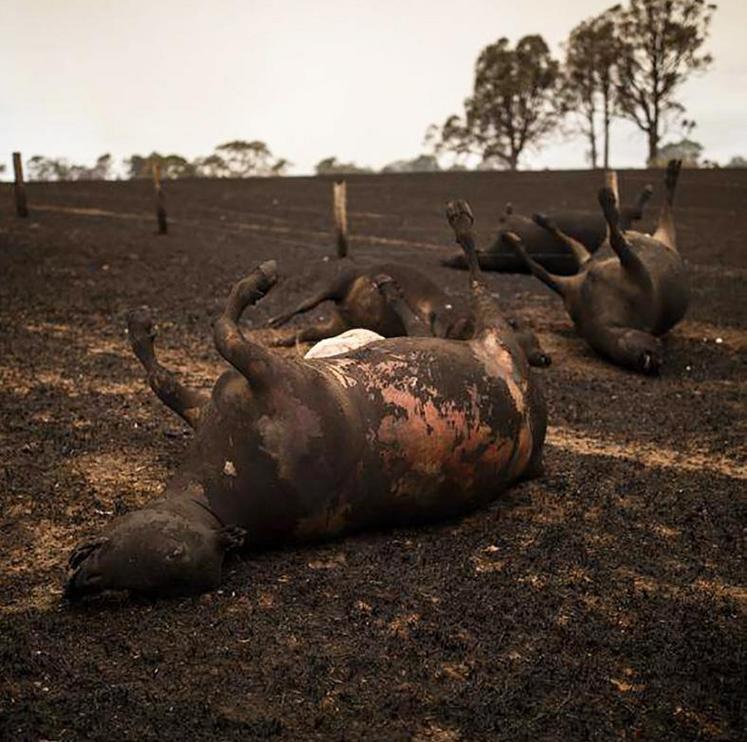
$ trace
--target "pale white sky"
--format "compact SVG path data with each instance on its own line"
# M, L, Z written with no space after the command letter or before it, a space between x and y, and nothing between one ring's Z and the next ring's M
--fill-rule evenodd
M573 25L614 3L607 0L306 0L0 0L0 162L9 163L11 150L20 149L26 157L39 153L90 165L104 151L119 157L155 150L195 157L230 139L263 139L276 154L294 162L293 173L310 173L318 160L331 155L375 167L420 154L426 126L462 111L462 101L471 91L474 62L482 47L505 35L513 41L528 33L542 33L556 53ZM747 0L720 0L708 46L716 59L709 72L686 83L681 98L698 124L693 137L705 145L705 157L724 162L735 154L747 155L747 42ZM559 136L524 161L532 167L584 167L585 141ZM645 137L628 124L615 124L612 150L614 166L641 166L646 154Z

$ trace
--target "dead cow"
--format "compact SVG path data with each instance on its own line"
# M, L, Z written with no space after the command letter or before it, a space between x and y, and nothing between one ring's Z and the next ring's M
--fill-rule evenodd
M527 252L535 261L554 274L571 275L577 271L577 263L573 254L564 242L538 224L536 215L533 219L514 213L509 203L501 217L499 234L491 246L485 251L478 251L479 266L484 270L511 273L529 273L526 263L503 241L503 234L510 233L518 235L524 245ZM589 253L594 253L608 240L607 224L603 216L598 211L569 210L547 213L545 217L562 232L582 244ZM648 184L633 203L620 208L620 228L626 230L643 217L644 209L653 192L653 188ZM467 267L462 253L441 261L444 266L463 269Z
M333 301L330 318L284 333L269 341L272 346L291 346L297 342L311 342L335 336L350 329L365 328L386 337L409 335L428 336L453 339L469 339L474 331L474 322L468 309L461 306L443 292L435 283L416 269L394 263L385 263L366 268L347 266L325 286L293 308L270 319L268 324L276 329L298 314L309 311L325 301ZM551 363L550 357L544 353L529 324L519 318L509 318L531 365L546 366ZM420 322L410 324L409 332L399 315L379 290L379 283L387 277L394 281L412 316L419 318Z
M529 255L519 236L509 233L503 238L533 274L561 296L577 330L598 353L619 365L646 373L657 373L663 361L661 337L685 316L689 301L689 292L686 267L677 250L673 210L673 201L681 163L672 160L668 165L665 181L666 192L657 228L652 236L622 229L614 191L604 187L599 193L599 201L610 232L610 246L617 256L609 258L593 258L582 244L565 233L548 218L540 218L539 223L556 238L563 240L576 261L578 273L572 276L558 276L548 271Z
M185 387L155 359L151 320L142 310L129 316L130 340L156 394L197 430L187 456L158 500L115 521L103 536L80 544L70 556L66 596L72 600L109 590L126 590L155 596L178 595L211 590L220 583L225 550L242 545L253 548L328 538L372 527L426 522L464 513L490 501L515 482L539 471L546 428L546 410L542 395L514 335L479 276L471 230L472 218L467 204L451 204L447 216L469 257L471 294L475 325L474 338L464 341L427 337L400 337L376 342L341 356L308 360L282 355L250 341L237 327L242 312L270 289L277 280L275 264L268 261L233 287L224 311L214 325L215 346L233 368L220 376L209 397Z

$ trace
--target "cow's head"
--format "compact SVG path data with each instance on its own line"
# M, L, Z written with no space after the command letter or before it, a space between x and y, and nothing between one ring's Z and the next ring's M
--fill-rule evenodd
M243 542L243 530L236 528L216 528L186 514L167 510L145 509L128 514L116 521L108 532L101 538L79 544L71 554L68 565L71 572L65 587L65 598L73 600L111 590L124 590L156 597L199 593L214 589L220 582L224 555L227 549Z

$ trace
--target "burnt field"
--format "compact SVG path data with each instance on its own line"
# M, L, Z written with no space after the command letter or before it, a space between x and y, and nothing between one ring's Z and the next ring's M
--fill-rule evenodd
M158 320L160 357L192 383L208 387L223 367L211 339L210 323L234 281L267 257L277 258L282 281L244 320L253 329L333 271L329 179L166 182L171 232L156 237L151 183L144 182L29 185L30 220L13 217L8 186L4 186L0 219L0 739L420 739L737 739L744 733L747 591L743 558L747 475L745 444L747 317L747 171L682 171L676 209L681 252L690 262L693 292L688 318L669 335L661 378L640 377L604 363L576 336L558 298L530 276L488 275L504 309L530 318L554 364L540 371L550 408L545 478L519 485L491 507L457 521L427 528L369 533L332 543L231 558L221 590L198 598L156 602L105 599L71 607L60 601L65 559L75 542L154 497L189 445L189 429L154 397L125 339L125 310L147 303ZM553 207L594 208L600 176L588 173L468 173L420 176L377 176L348 178L351 255L361 264L396 260L422 268L454 295L467 296L467 274L440 267L439 260L457 250L442 211L446 198L469 199L485 247L507 199L521 212ZM652 228L662 191L661 173L622 172L623 197L651 181L657 190L643 227Z

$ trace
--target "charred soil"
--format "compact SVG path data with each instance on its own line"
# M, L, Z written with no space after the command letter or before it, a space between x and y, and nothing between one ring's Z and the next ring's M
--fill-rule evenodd
M575 334L558 298L529 276L488 275L504 309L531 320L554 364L540 371L551 411L544 478L520 485L492 506L462 519L428 528L368 533L329 544L236 557L229 561L221 590L198 598L155 602L109 598L71 607L60 601L65 559L75 542L153 497L185 452L191 433L151 393L123 335L126 309L147 303L158 321L161 358L192 383L208 387L223 367L211 341L210 323L234 281L266 258L277 258L282 281L244 320L250 331L335 270L328 179L166 182L171 233L157 237L150 183L30 184L30 219L16 220L4 192L0 229L0 739L423 739L736 739L744 732L747 592L743 559L747 473L745 415L747 171L683 172L675 208L682 253L691 266L693 295L688 318L668 336L663 375L646 379L604 363ZM443 213L444 201L456 197L471 201L483 246L491 240L506 199L519 211L595 207L599 175L588 173L476 174L355 177L348 179L352 258L363 265L396 260L423 269L457 299L467 297L467 274L440 267L439 260L455 251ZM631 193L651 181L657 190L644 227L651 229L661 192L661 173L621 172L621 188Z

